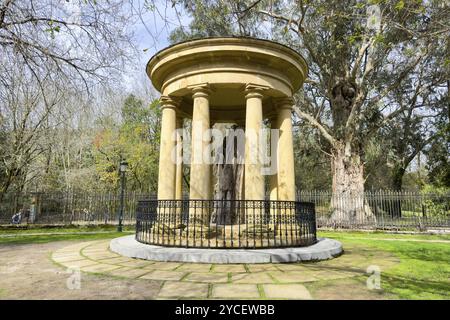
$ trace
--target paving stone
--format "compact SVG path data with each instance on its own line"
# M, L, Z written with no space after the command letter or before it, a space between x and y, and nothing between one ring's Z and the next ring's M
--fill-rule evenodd
M88 248L83 248L82 251L84 253L96 254L97 253L104 253L108 252L106 248L96 249L97 248L86 247Z
M217 284L213 286L212 293L212 297L215 298L259 298L260 296L257 286L254 284Z
M208 284L199 283L179 282L171 282L167 281L163 286L159 292L158 297L165 298L206 298L208 293Z
M71 251L73 250L78 251L91 245L94 242L82 242L84 243L80 243L68 246L64 248L58 250L58 252L64 252Z
M197 264L187 263L181 266L182 267L177 268L177 271L199 272L209 272L211 267L211 264Z
M271 275L277 280L282 283L287 283L304 282L317 281L317 278L313 276L313 272L296 272L293 271L289 272L270 272Z
M155 270L139 278L141 279L162 280L172 280L177 281L181 279L186 273L187 272L181 271L172 271L158 270Z
M75 249L73 249L69 251L56 251L52 254L54 255L57 256L66 256L76 254L80 254L81 249L77 248Z
M55 249L55 253L70 253L74 251L76 247L81 248L85 247L83 246L80 247L80 244L75 245L77 246L72 245L56 250Z
M171 262L156 262L152 261L152 264L143 268L147 269L166 270L173 270L181 266L182 264L183 263Z
M229 272L242 273L246 272L246 270L243 264L235 264L221 265L217 264L213 266L213 268L212 272Z
M82 251L92 253L97 253L110 252L106 246L101 247L97 247L89 246L90 247L83 248Z
M91 248L96 248L109 247L110 240L98 240L93 242L88 246Z
M228 280L228 274L226 273L191 273L184 279L187 281L205 282L208 283L226 283Z
M75 261L84 260L85 258L80 255L71 255L73 256L60 257L56 256L52 256L53 260L59 263L69 262L71 261Z
M108 254L102 253L104 254L97 254L93 255L91 254L87 254L83 253L85 256L91 259L96 260L101 260L111 258L119 257L118 255Z
M288 271L306 271L308 270L308 266L303 265L294 263L295 264L276 264L276 268L280 269L279 270L287 272Z
M65 267L70 268L79 268L92 265L97 265L98 263L94 261L86 259L85 260L73 261L66 262L62 263Z
M138 268L140 267L144 267L148 266L152 264L153 263L148 261L142 260L130 260L132 261L128 261L117 263L121 265L121 266L134 267Z
M308 291L306 287L300 284L266 284L262 286L267 298L272 299L312 299L310 292Z
M274 280L265 272L259 272L257 273L246 273L232 274L232 282L235 283L250 283L254 284L263 283L274 283Z
M287 270L285 269L281 271L288 272L298 272L311 273L327 271L334 271L334 267L326 266L310 265L308 265L303 268L301 268L294 270Z
M132 279L140 277L152 271L127 267L126 267L122 267L109 272L108 271L108 275L118 276L126 278L130 278Z
M65 266L75 268L81 268L82 271L103 273L130 279L145 279L167 281L156 298L206 298L208 293L208 283L213 283L211 298L246 299L254 299L261 298L256 284L262 284L267 298L280 299L311 299L311 295L301 282L337 279L359 275L358 271L365 272L365 265L376 264L371 262L378 262L382 269L398 263L393 256L381 257L377 256L369 257L369 252L355 251L350 257L345 255L339 258L329 261L305 263L281 264L268 263L262 264L212 264L153 261L129 258L108 251L109 240L101 243L95 242L78 244L55 251L51 258ZM86 255L91 259L84 259L79 253L81 249L82 254ZM231 273L231 283L229 283L229 273ZM349 268L357 264L358 268Z
M120 257L119 255L119 257L104 259L102 259L101 263L115 264L119 264L121 263L133 261L133 259L132 258L124 257Z
M250 272L254 272L269 271L279 271L275 264L248 264L247 266Z
M103 264L97 264L95 265L88 266L84 267L81 267L81 271L86 272L104 272L109 271L120 268L120 266Z

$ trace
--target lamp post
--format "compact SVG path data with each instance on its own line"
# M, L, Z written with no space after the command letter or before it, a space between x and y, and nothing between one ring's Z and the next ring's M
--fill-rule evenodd
M123 210L124 212L124 200L125 180L125 175L128 165L128 163L124 160L122 160L119 167L120 175L120 203L119 215L118 232L122 232Z

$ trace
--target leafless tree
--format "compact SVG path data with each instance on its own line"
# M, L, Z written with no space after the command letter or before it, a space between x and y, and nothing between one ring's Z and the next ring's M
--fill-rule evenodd
M133 44L133 34L130 26L135 22L135 18L129 9L129 2L125 0L112 0L106 1L84 0L57 1L52 0L5 0L0 3L0 154L0 192L5 192L14 184L19 191L24 187L26 180L37 176L42 167L36 165L39 158L51 159L54 151L51 144L53 136L60 134L64 128L73 127L74 114L80 116L84 112L83 108L95 105L95 95L101 87L113 90L120 86L124 64L135 59L136 50ZM74 133L72 128L65 131Z
M129 26L134 20L128 9L128 1L120 0L101 1L83 0L62 1L48 0L4 0L0 7L0 65L2 69L0 75L0 81L5 86L9 85L3 75L8 72L11 65L18 62L26 67L23 71L32 74L44 93L43 83L44 76L56 82L64 78L75 88L81 91L89 91L94 83L110 81L119 74L125 61L133 55L132 35Z

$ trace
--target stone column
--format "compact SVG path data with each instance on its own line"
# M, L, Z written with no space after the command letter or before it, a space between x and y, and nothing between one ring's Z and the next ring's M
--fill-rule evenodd
M272 145L274 141L271 136L270 142L271 140L271 147L270 145L271 155L271 166L275 168L275 173L269 176L269 181L270 201L274 201L278 200L277 187L278 189L278 179L277 175L278 169L278 141ZM271 117L270 120L271 126L271 130L275 130L274 129L278 130L279 129L277 121L277 117Z
M270 199L271 201L275 201L278 200L277 189L278 180L277 178L277 174L272 174L274 175L270 175L269 180L270 195Z
M278 201L278 174L277 176L278 168L278 141L271 138L270 140L271 142L271 161L275 162L271 164L276 172L269 176L269 183L270 201ZM270 215L272 228L274 228L277 217L276 216L277 212L276 203L270 202ZM278 129L277 117L273 117L270 119L271 125L271 129Z
M245 200L264 200L264 177L261 170L260 143L260 131L262 127L263 115L262 103L263 91L268 88L265 87L248 84L245 91L246 105L245 144L245 170L244 174L245 190Z
M211 164L207 162L203 155L207 147L210 143L210 137L208 133L210 128L210 121L209 98L210 91L207 84L204 84L190 87L193 93L192 139L191 156L190 190L190 200L207 200L211 198Z
M278 110L278 124L280 129L278 147L278 189L277 187L278 200L289 201L295 201L295 182L293 136L291 114L293 102L291 98L277 100Z
M158 200L174 200L175 195L176 162L173 156L173 152L175 147L174 132L176 128L176 108L178 105L176 101L171 98L163 95L160 99L161 102L162 114L160 144L159 171L158 178Z
M182 200L182 190L183 168L183 136L179 130L183 130L183 118L177 116L176 123L177 134L176 139L176 157L177 161L176 166L175 192L175 200Z

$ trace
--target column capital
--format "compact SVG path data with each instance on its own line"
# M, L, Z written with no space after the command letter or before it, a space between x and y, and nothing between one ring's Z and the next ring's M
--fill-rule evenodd
M200 83L202 84L198 84L187 86L187 88L193 93L192 97L194 98L199 97L203 97L208 98L212 91L209 84L207 83Z
M294 99L291 97L283 97L281 98L277 98L273 100L274 102L274 103L278 109L292 109L292 107L295 103Z
M262 98L263 96L263 92L270 88L267 86L260 85L249 83L247 83L244 90L245 96L246 99L251 98Z
M168 108L176 109L179 107L181 99L177 97L163 96L161 96L159 100L160 100L161 109Z

